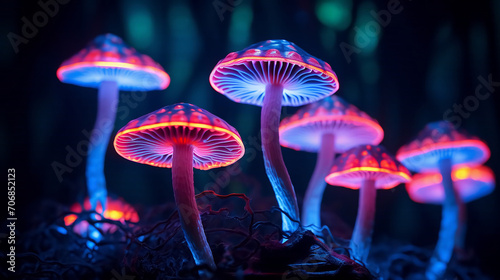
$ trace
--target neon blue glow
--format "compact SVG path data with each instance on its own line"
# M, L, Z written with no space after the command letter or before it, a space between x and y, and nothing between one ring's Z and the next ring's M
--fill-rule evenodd
M66 235L68 233L66 229L62 227L58 226L57 225L56 229L58 232L64 235Z
M281 109L281 102L283 87L279 85L271 85L266 87L266 92L261 113L261 129L262 147L266 172L271 183L280 209L291 217L289 217L282 212L282 228L284 232L293 233L298 229L300 221L297 201L293 185L290 178L282 157L281 148L279 142L279 125Z
M91 210L95 211L99 202L102 207L102 214L106 209L107 192L104 171L104 164L105 156L109 141L114 125L116 114L118 99L118 88L116 82L103 82L100 87L98 93L98 111L96 121L91 136L91 143L87 159L86 170L86 176L89 200L91 205Z
M400 148L397 154L398 159L409 169L416 172L434 171L438 169L440 159L449 158L453 166L464 164L481 164L489 158L490 154L489 148L482 141L475 137L470 136L466 131L455 129L452 123L445 121L439 121L428 123L413 141L406 145ZM427 148L425 150L412 148L410 147L421 147L423 146Z
M332 144L335 142L333 134L324 134L321 139L321 147L318 153L315 169L308 185L303 203L302 216L302 224L305 228L310 230L318 236L321 236L321 204L326 184L325 177L327 176L330 169L333 164L335 157L335 150Z
M445 193L445 200L443 203L441 224L438 241L433 254L429 262L429 265L426 271L426 278L432 280L442 279L448 264L452 256L455 243L455 239L459 221L459 215L457 201L457 194L454 188L451 176L452 167L451 164L451 159L445 157L439 164L441 174L443 179L442 182Z

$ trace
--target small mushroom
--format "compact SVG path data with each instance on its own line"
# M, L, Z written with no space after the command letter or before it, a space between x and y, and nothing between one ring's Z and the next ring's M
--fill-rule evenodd
M280 126L280 142L282 146L298 150L318 153L314 171L307 188L303 202L301 221L303 226L313 231L316 235L321 236L321 221L320 214L322 198L326 184L325 179L335 159L335 154L344 152L353 147L364 144L378 145L382 141L384 133L378 122L354 106L337 96L333 95L299 109L295 114L282 120Z
M491 193L495 187L495 179L493 171L489 168L485 166L478 166L474 167L462 166L453 169L451 177L456 191L463 207L459 213L459 222L457 230L455 247L460 250L464 250L465 246L466 222L467 217L465 203L478 199ZM407 183L406 188L410 198L414 201L419 203L438 204L443 204L445 200L445 193L443 187L441 174L438 172L430 172L426 173L419 173L414 175L411 182Z
M353 148L340 155L335 161L330 173L325 179L328 184L332 185L341 186L353 189L360 189L358 209L357 217L350 244L354 257L364 263L367 259L370 247L375 214L376 193L376 189L391 189L401 183L407 182L411 180L411 176L410 172L381 146L362 145Z
M106 202L107 208L103 212L101 205L97 206L96 212L103 213L102 216L107 219L117 221L124 223L127 221L135 223L139 222L139 217L135 209L121 198L114 198L108 197ZM73 230L82 236L85 236L90 233L95 240L96 236L98 240L101 236L97 230L89 230L89 223L85 219L74 224L78 217L76 214L69 214L64 217L64 222L66 226L73 225ZM91 211L91 207L89 198L86 198L82 205L81 203L75 203L70 207L70 211L76 213L80 213L84 211ZM103 231L113 233L119 228L115 225L106 223L99 227ZM98 221L100 218L96 218Z
M193 168L204 170L230 165L242 157L244 153L244 147L238 132L223 120L203 109L189 103L180 103L168 106L131 121L120 130L115 137L114 146L118 154L127 159L136 162L164 168L172 168L172 182L174 195L180 217L181 226L189 248L197 265L208 265L212 270L216 268L210 248L207 242L200 216L195 199L193 176Z
M229 54L216 65L210 76L210 83L215 90L236 102L261 106L261 135L264 160L267 175L273 187L280 209L289 215L282 214L282 229L287 232L293 232L299 227L299 211L295 192L289 175L282 157L279 141L279 125L282 106L299 106L319 100L334 93L338 90L338 79L329 64L310 55L293 43L283 40L267 40L250 46L238 52L233 52Z
M107 188L104 173L104 166L105 154L114 125L118 101L119 90L136 91L142 91L159 90L167 88L170 82L169 76L158 63L154 62L149 56L141 54L123 42L121 38L112 34L105 34L97 37L78 53L62 63L57 72L57 76L61 82L85 87L98 88L98 109L96 121L93 129L91 143L86 164L86 174L88 193L92 209L96 211L98 202L102 205L102 212L106 209Z
M427 124L414 140L408 144L401 147L397 153L397 157L406 167L415 172L429 172L440 171L445 197L443 204L440 229L438 241L426 272L427 279L440 279L444 274L452 255L455 242L455 237L459 222L459 211L461 200L454 187L451 175L453 167L464 164L471 166L479 165L485 162L490 156L490 151L487 145L482 141L475 137L471 136L463 130L456 130L451 122L444 121L440 121Z

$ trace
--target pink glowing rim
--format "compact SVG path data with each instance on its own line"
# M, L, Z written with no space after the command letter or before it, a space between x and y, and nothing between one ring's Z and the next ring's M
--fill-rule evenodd
M229 160L215 164L205 166L198 169L205 170L220 167L228 166L239 160L244 154L244 146L240 136L227 129L220 127L197 123L179 122L166 122L143 126L136 128L127 129L119 132L116 136L114 142L114 147L119 155L129 160L158 167L170 168L172 167L171 163L160 163L153 161L148 161L125 152L120 147L120 138L128 136L131 133L141 131L147 131L169 127L177 127L198 128L212 131L216 131L224 133L230 136L241 148L239 152Z
M252 61L279 61L287 63L296 64L314 71L319 72L332 78L336 86L333 91L336 92L338 89L338 79L335 73L329 71L313 65L306 63L300 61L277 57L261 57L249 56L247 57L243 57L223 62L217 65L213 70L210 75L210 83L213 88L218 92L223 94L225 92L217 86L214 82L214 78L213 77L218 69L236 64L239 62Z
M380 143L384 136L384 132L382 128L379 124L374 121L364 118L356 116L342 115L338 115L336 116L326 116L310 117L290 122L280 126L280 144L285 147L297 150L301 150L303 147L293 143L289 142L283 135L287 133L291 132L295 129L303 127L310 126L314 123L328 122L339 121L350 123L354 123L359 126L363 125L364 126L374 130L376 136L370 144L376 145Z
M476 160L476 162L481 163L485 162L490 156L490 150L488 146L482 141L477 139L467 140L453 141L438 143L430 143L421 147L414 149L403 149L403 147L398 151L397 155L397 159L403 162L403 161L417 156L421 156L434 151L439 150L451 149L472 148L476 148L481 150L481 157Z
M382 186L377 186L377 189L390 189L395 187L401 183L411 181L411 177L408 172L390 170L382 168L370 167L357 167L353 168L339 172L329 174L325 179L326 182L331 185L337 185L348 188L353 189L360 189L360 184L356 183L352 183L344 180L344 177L348 177L359 176L356 174L361 174L369 172L384 174L388 176L392 176L400 178L400 182L395 182L391 184L387 184Z
M489 167L483 166L470 167L468 166L461 166L453 169L452 176L454 187L464 202L469 202L487 195L491 193L495 187L495 179L493 171ZM442 177L440 173L436 172L432 172L428 173L420 173L413 176L412 181L406 184L406 188L409 195L412 200L419 203L423 203L442 204L445 197L442 185Z
M352 189L359 189L364 180L374 180L376 189L388 189L393 188L399 184L407 182L411 180L411 175L407 168L399 162L381 146L367 145L360 145L350 149L339 156L335 161L328 176L324 179L328 184L333 185L340 186Z
M120 62L100 61L88 62L84 61L62 66L57 70L57 76L60 81L65 81L65 75L73 71L80 71L87 68L100 68L119 69L123 69L137 71L142 71L158 77L161 81L158 89L164 89L168 87L170 83L170 78L168 74L164 71L158 68L153 66L132 64L130 63Z

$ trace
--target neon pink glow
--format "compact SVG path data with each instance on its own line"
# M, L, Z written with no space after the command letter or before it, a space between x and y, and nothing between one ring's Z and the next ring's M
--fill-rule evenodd
M493 171L489 168L485 166L470 167L466 166L453 168L452 178L455 189L465 203L487 195L493 191L495 186L495 180ZM445 197L443 188L441 175L437 172L432 172L430 173L420 173L414 175L412 181L406 184L406 188L409 195L412 200L421 203L425 203L442 204Z
M282 106L299 106L319 100L334 93L338 90L338 80L336 75L329 64L312 56L294 44L285 40L267 40L250 46L238 52L231 52L215 66L210 76L210 83L215 90L236 102L262 106L264 98L266 85L283 85Z
M354 189L359 189L362 183L367 180L374 180L376 189L389 189L394 187L401 183L407 182L411 180L410 172L399 162L395 158L388 154L386 150L381 146L363 145L348 150L337 158L329 174L325 179L328 184Z
M437 171L440 160L444 158L451 158L452 165L471 164L478 165L484 163L490 156L490 151L487 145L476 137L471 136L462 130L456 130L452 124L445 121L429 123L419 134L417 138L408 144L401 147L397 153L397 158L408 168L416 172L420 172Z
M326 133L336 135L332 144L337 152L343 152L353 147L364 144L378 145L382 140L384 136L384 132L378 122L354 106L346 102L338 96L330 96L300 109L293 115L282 120L280 126L280 142L282 146L298 150L313 152L317 152L321 144L321 136Z
M73 64L62 66L57 70L57 76L61 82L66 82L67 78L73 75L77 72L82 73L87 72L87 73L100 71L103 72L103 70L107 69L111 72L121 69L130 72L144 72L140 74L135 75L137 76L143 75L144 77L149 76L156 79L158 84L157 89L163 89L167 88L170 82L170 78L168 74L162 70L152 66L145 66L122 62L116 62L98 61L96 62L78 62ZM125 78L118 77L119 80L124 80Z
M111 220L119 221L123 223L126 221L137 223L139 221L139 217L137 213L134 208L125 202L122 198L114 199L107 197L106 205L107 203L106 209L103 214L104 218ZM80 213L83 211L91 211L91 206L90 202L87 197L84 202L83 207L80 203L76 203L71 206L70 211L76 213ZM78 224L74 225L74 231L80 234L88 231L87 230L89 225L87 221L81 220ZM70 214L64 217L64 221L66 226L70 226L75 222L77 218L77 214ZM111 233L115 232L118 229L115 225L104 223L101 228L103 231L107 231ZM102 209L100 204L96 207L96 212L102 213ZM99 220L100 218L97 214L95 219Z
M244 153L244 146L238 132L234 128L218 117L194 105L185 103L179 103L161 109L131 121L120 130L115 137L114 146L118 154L132 161L154 166L172 168L173 145L177 143L190 144L194 146L193 167L203 170L230 165L240 159Z
M79 85L81 86L97 88L102 81L116 81L120 90L156 90L165 89L170 84L170 77L159 64L152 60L149 56L138 53L135 49L129 46L118 36L111 34L106 34L97 37L92 41L81 51L69 59L63 62L57 72L57 76L61 82Z

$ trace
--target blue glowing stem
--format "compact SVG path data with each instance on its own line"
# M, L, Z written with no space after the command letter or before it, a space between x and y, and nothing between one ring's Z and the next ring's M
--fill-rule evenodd
M272 185L280 209L290 216L290 219L284 214L282 214L282 227L283 231L291 233L297 230L300 222L298 206L294 188L282 157L281 148L279 142L279 126L281 111L281 106L283 91L283 86L272 84L267 86L264 98L261 114L261 132L262 146L266 171L268 177Z
M173 191L180 218L181 226L189 248L197 265L201 265L206 264L215 271L216 268L211 250L206 239L200 216L195 198L193 175L193 146L186 144L178 144L173 147L172 169Z
M375 213L376 195L375 181L369 178L368 180L364 180L360 188L359 200L357 217L350 244L351 250L352 248L354 258L366 264L371 244Z
M439 162L439 166L442 177L442 182L445 195L445 199L443 203L441 223L438 241L426 271L426 279L441 279L445 273L448 264L452 256L455 241L455 237L458 225L458 221L459 217L457 201L457 194L454 188L451 176L452 167L450 159L443 159Z
M333 164L335 158L334 139L334 135L329 133L322 135L320 148L318 152L316 164L313 174L310 180L304 197L302 213L302 220L301 222L304 227L314 232L317 236L321 236L321 204L326 184L325 178Z
M104 166L105 156L109 141L114 125L116 114L119 90L116 82L112 81L103 81L100 86L98 92L98 110L95 124L91 134L91 143L87 159L86 170L86 174L88 193L91 206L91 210L95 211L98 203L100 203L102 208L102 214L105 211L107 194L106 183L104 173Z

